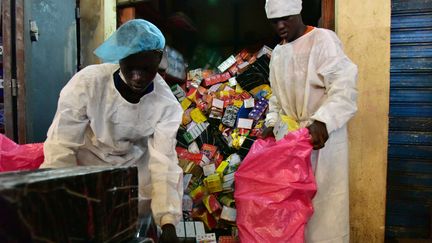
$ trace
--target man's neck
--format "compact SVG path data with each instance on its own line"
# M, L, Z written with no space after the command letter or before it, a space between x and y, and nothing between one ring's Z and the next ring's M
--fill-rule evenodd
M307 29L308 31L308 26L303 24L302 22L294 38L291 40L290 41L285 39L282 41L282 45L283 44L295 41L296 40L308 32Z
M292 41L293 41L299 38L305 34L307 29L307 26L302 23L298 29L298 30L295 37Z

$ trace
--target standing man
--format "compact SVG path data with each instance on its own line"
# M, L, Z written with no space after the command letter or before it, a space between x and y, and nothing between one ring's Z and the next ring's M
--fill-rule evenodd
M273 127L280 115L287 115L298 121L300 126L308 128L314 150L311 157L317 183L318 190L313 202L315 211L307 226L306 235L306 242L349 242L349 223L348 150L347 123L357 110L356 103L357 92L356 88L357 68L343 52L341 43L335 33L329 30L307 26L303 23L301 15L302 0L267 0L265 6L267 16L283 41L273 49L270 65L270 81L274 95L270 99L270 106L266 121L266 127Z
M94 53L105 62L110 63L88 66L76 74L61 91L56 114L47 135L44 147L45 160L41 167L60 167L93 165L114 166L138 165L140 202L151 198L151 209L156 223L162 227L161 243L178 242L174 226L178 223L181 216L182 186L182 171L178 164L177 155L175 151L176 133L182 118L182 109L166 83L157 72L165 43L165 39L160 30L150 22L143 20L131 20L123 25L105 42Z

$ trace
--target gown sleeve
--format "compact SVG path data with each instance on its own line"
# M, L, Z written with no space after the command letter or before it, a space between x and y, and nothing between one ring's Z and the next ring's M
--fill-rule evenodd
M178 103L169 106L162 117L162 119L157 123L154 134L148 139L149 159L149 169L151 174L152 194L152 200L151 205L153 214L155 221L158 225L171 224L175 225L179 222L182 215L182 202L183 192L182 177L183 173L178 164L177 154L175 150L176 142L176 137L177 131L181 122L182 114L182 109Z
M266 114L265 125L267 127L274 127L275 123L277 122L281 108L280 104L276 96L274 90L273 93L270 98L269 101L269 109L267 115ZM271 61L269 69L270 69L269 81L273 90L278 86L274 85L273 85L275 81L274 80L275 76L274 75L274 69Z
M44 162L41 166L41 168L52 167L68 167L77 165L76 153L78 148L84 144L84 134L89 122L87 115L87 105L88 97L87 90L82 81L81 83L82 75L76 74L63 89L60 94L57 110L55 116L47 134L47 138L44 144L44 154L45 158Z
M317 56L317 72L323 79L327 97L323 103L311 117L312 120L317 120L325 123L329 133L342 127L352 118L357 110L356 99L357 101L357 94L356 83L358 70L356 65L344 54L340 41L334 33L330 33L328 38L323 41L323 46Z

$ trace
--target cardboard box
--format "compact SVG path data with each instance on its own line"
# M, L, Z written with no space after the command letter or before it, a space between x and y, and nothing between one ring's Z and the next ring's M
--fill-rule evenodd
M136 167L80 167L59 169L49 169L26 172L0 173L0 242L38 242L42 239L53 242L119 242L132 238L137 231L138 201L138 180Z

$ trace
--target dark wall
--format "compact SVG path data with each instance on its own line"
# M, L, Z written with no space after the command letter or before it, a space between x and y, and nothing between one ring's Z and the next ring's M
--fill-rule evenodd
M187 59L191 59L196 52L196 47L203 47L212 49L219 53L223 58L236 53L245 48L253 50L266 45L272 48L280 41L266 17L264 8L265 0L163 0L143 3L137 3L133 5L136 9L136 18L144 18L153 22L162 29L167 38L167 43L181 52ZM302 16L306 24L316 26L321 15L321 0L304 0ZM185 26L180 19L183 17L191 26Z

